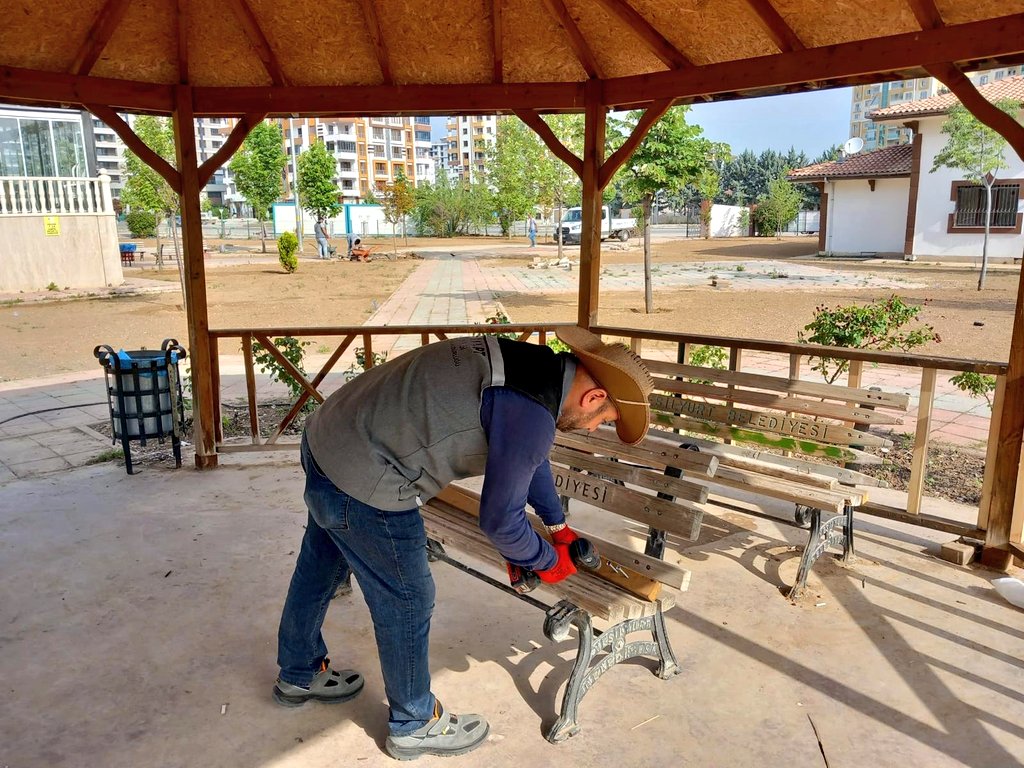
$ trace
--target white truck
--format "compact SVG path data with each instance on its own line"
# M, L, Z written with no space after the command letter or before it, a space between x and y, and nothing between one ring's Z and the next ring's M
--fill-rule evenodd
M602 206L601 240L617 237L621 241L626 241L636 228L637 222L633 217L611 218L609 206ZM582 208L573 206L566 211L559 225L562 235L562 243L567 244L578 244L580 240L582 224ZM555 230L554 237L557 241L559 230Z

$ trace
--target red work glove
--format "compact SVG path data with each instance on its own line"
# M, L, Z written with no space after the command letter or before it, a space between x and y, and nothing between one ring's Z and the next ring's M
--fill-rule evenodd
M555 566L547 570L537 570L536 574L544 583L556 583L561 581L573 574L577 573L577 570L571 559L569 543L555 543L554 546L558 559ZM563 529L557 533L563 533L567 531L575 538L575 534L567 529Z
M561 529L549 534L552 542L556 545L562 544L568 546L579 537L571 528L566 525Z

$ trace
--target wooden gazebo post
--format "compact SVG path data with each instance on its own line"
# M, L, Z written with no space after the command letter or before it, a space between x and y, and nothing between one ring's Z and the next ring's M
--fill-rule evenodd
M1024 505L1015 509L1015 500L1021 472L1022 441L1024 437L1024 268L1019 280L1013 321L1004 396L1002 402L992 480L992 487L982 564L1005 571L1010 566L1014 552L1021 556L1020 543L1011 548L1011 532L1020 532L1024 519ZM992 104L979 93L972 82L952 63L925 67L930 73L945 84L959 100L977 119L1002 135L1020 158L1024 159L1024 126Z
M600 173L603 162L607 122L605 108L601 102L600 81L590 79L585 86L585 106L584 147L581 172L582 187L578 313L578 326L589 328L596 323L599 303L599 283L601 256L601 208L603 188L600 184Z
M198 468L212 468L218 466L214 435L215 422L212 365L202 232L200 195L202 188L197 160L191 86L177 85L174 91L173 129L177 164L181 178L180 204L184 275L185 309L189 332L193 404L193 436L195 444L195 461Z

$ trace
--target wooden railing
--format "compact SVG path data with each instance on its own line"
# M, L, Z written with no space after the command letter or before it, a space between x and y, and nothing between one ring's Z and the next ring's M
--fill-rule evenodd
M962 535L983 538L991 494L993 462L1000 409L1005 383L1007 364L993 361L969 361L951 358L748 339L597 326L591 330L606 337L623 340L640 354L657 343L683 361L692 345L712 345L728 349L730 370L741 370L744 351L759 351L789 356L789 378L799 378L802 361L811 356L850 360L847 385L859 388L865 363L920 370L919 400L910 479L905 509L871 502L860 509L871 514ZM421 345L453 336L488 333L515 333L519 339L544 344L560 324L542 324L344 327L295 327L211 330L211 341L216 415L215 440L218 453L296 449L297 442L279 440L310 398L322 403L321 385L355 341L361 343L365 370L374 366L374 339L414 336ZM972 524L922 513L922 502L932 422L932 410L939 371L974 372L996 376L997 384L989 432L986 465L977 520ZM225 443L221 425L220 378L219 367L220 347L231 338L239 342L244 364L251 440L248 444ZM252 345L256 341L302 386L302 393L269 437L261 436ZM272 343L273 337L338 338L337 345L313 377L303 376Z

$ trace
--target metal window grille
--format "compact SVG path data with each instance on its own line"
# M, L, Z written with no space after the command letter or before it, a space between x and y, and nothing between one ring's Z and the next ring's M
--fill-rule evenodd
M983 185L958 186L955 215L955 227L985 227L986 192ZM995 184L992 189L992 202L990 227L1014 227L1016 223L1017 210L1020 191L1020 184Z

